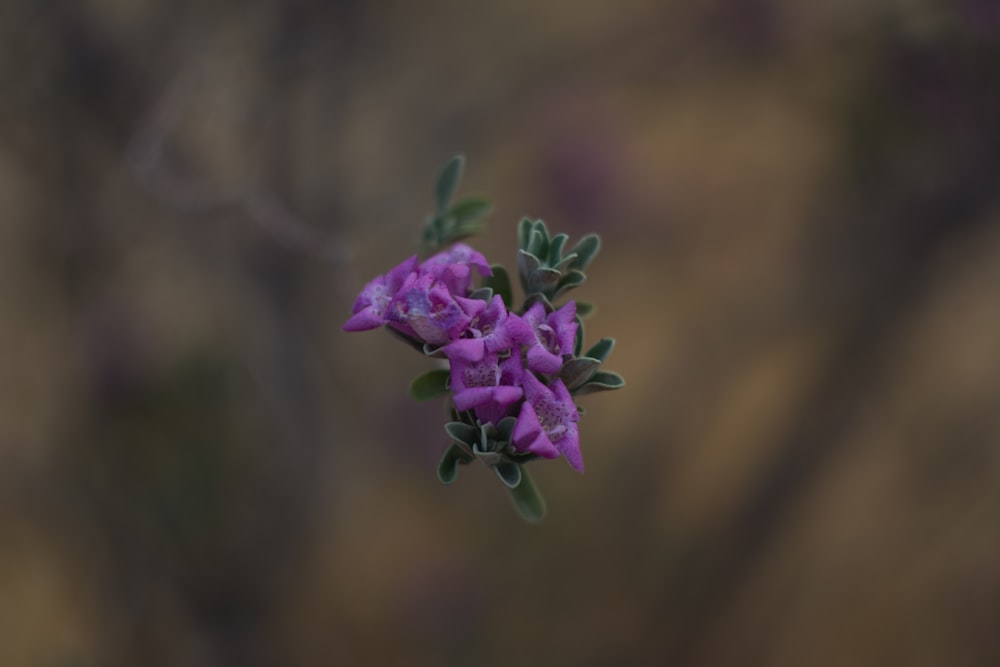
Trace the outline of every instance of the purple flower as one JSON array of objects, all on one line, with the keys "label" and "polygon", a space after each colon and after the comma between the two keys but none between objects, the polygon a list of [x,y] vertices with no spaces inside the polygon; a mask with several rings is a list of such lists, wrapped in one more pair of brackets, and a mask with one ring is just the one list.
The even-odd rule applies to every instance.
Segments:
[{"label": "purple flower", "polygon": [[460,335],[471,319],[455,300],[447,286],[430,273],[410,274],[391,301],[386,312],[386,320],[400,330],[415,336],[433,345],[445,345]]},{"label": "purple flower", "polygon": [[459,296],[455,298],[472,319],[462,338],[456,340],[449,344],[446,352],[450,358],[459,358],[471,362],[481,360],[487,352],[493,353],[510,349],[518,339],[525,340],[534,335],[529,326],[519,318],[510,316],[502,298],[496,294],[488,305],[478,299],[467,299]]},{"label": "purple flower", "polygon": [[527,366],[531,370],[543,373],[556,373],[563,365],[563,356],[572,353],[577,329],[575,301],[569,301],[562,307],[546,317],[543,303],[537,302],[521,317],[528,326],[528,334],[519,336],[519,341],[527,347]]},{"label": "purple flower", "polygon": [[547,387],[529,372],[525,372],[521,378],[525,396],[513,433],[513,442],[515,449],[536,454],[545,458],[555,458],[562,454],[574,469],[583,473],[583,464],[579,444],[578,420],[579,413],[568,391],[562,381],[558,379]]},{"label": "purple flower", "polygon": [[[488,353],[480,360],[474,362],[449,354],[449,348],[445,348],[444,353],[449,357],[451,368],[450,380],[455,408],[461,412],[475,408],[484,410],[482,417],[506,416],[511,406],[522,398],[523,390],[515,384],[520,378],[520,359],[516,355],[500,363],[497,353]],[[516,367],[510,360],[516,358]],[[491,417],[483,421],[494,421]]]},{"label": "purple flower", "polygon": [[367,284],[356,300],[352,308],[352,316],[343,327],[345,331],[363,331],[377,328],[387,323],[386,312],[393,297],[401,287],[408,277],[416,273],[419,265],[417,257],[413,256],[393,269],[386,275],[380,275]]},{"label": "purple flower", "polygon": [[466,244],[456,243],[449,249],[436,254],[424,261],[420,269],[432,274],[447,285],[454,295],[465,296],[471,288],[471,267],[474,266],[482,276],[492,276],[492,270],[484,256]]}]

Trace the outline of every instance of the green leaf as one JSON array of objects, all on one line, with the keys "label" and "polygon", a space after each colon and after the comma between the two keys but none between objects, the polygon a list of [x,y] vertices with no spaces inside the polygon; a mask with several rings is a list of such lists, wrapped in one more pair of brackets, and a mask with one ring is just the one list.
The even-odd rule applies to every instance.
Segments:
[{"label": "green leaf", "polygon": [[497,439],[502,442],[511,442],[513,431],[517,421],[517,417],[509,416],[502,419],[497,425]]},{"label": "green leaf", "polygon": [[458,241],[480,234],[486,228],[481,222],[473,221],[469,221],[454,225],[448,232],[446,240],[440,245],[445,246]]},{"label": "green leaf", "polygon": [[571,393],[575,395],[584,395],[598,392],[618,389],[625,385],[625,381],[619,374],[608,371],[598,371],[589,381]]},{"label": "green leaf", "polygon": [[602,362],[606,360],[614,348],[615,343],[615,339],[611,338],[603,338],[599,341],[588,350],[584,356],[594,358]]},{"label": "green leaf", "polygon": [[471,455],[458,444],[451,444],[444,453],[439,463],[437,470],[437,474],[440,481],[445,484],[450,484],[454,482],[457,477],[458,466],[467,464],[475,459]]},{"label": "green leaf", "polygon": [[515,462],[508,460],[502,460],[493,468],[499,478],[508,488],[513,489],[517,487],[521,482],[522,478],[522,471],[520,466]]},{"label": "green leaf", "polygon": [[442,216],[447,212],[449,203],[454,194],[462,175],[464,167],[464,157],[461,155],[456,155],[447,162],[436,182],[435,191],[437,209],[440,216]]},{"label": "green leaf", "polygon": [[531,523],[536,523],[542,520],[546,513],[546,505],[544,500],[527,470],[522,469],[520,483],[515,487],[508,490],[516,510],[523,519]]},{"label": "green leaf", "polygon": [[596,234],[588,234],[580,239],[580,240],[570,252],[578,255],[571,265],[572,268],[582,270],[586,268],[595,257],[601,248],[601,242],[600,237]]},{"label": "green leaf", "polygon": [[417,400],[427,400],[448,393],[448,383],[450,372],[446,369],[434,369],[419,376],[412,381],[409,389],[411,397]]},{"label": "green leaf", "polygon": [[533,228],[533,223],[530,218],[524,217],[520,222],[518,226],[518,244],[519,250],[527,251]]},{"label": "green leaf", "polygon": [[517,261],[519,277],[522,288],[527,295],[534,291],[530,289],[530,284],[528,279],[532,272],[540,267],[539,259],[534,255],[524,250],[519,250]]},{"label": "green leaf", "polygon": [[462,422],[455,421],[446,423],[444,427],[447,434],[457,443],[463,443],[470,448],[474,447],[479,442],[480,434],[480,429],[472,425]]},{"label": "green leaf", "polygon": [[561,275],[558,271],[549,268],[541,267],[531,272],[528,276],[528,281],[529,291],[534,292],[548,292],[554,288],[560,283]]},{"label": "green leaf", "polygon": [[482,281],[483,287],[488,287],[492,289],[494,293],[500,295],[508,309],[512,307],[513,303],[512,288],[509,275],[505,267],[499,264],[491,265],[493,275],[485,277]]},{"label": "green leaf", "polygon": [[562,250],[566,242],[569,238],[567,234],[561,233],[551,239],[548,251],[548,264],[553,267],[557,265],[562,258]]},{"label": "green leaf", "polygon": [[448,212],[451,217],[454,217],[459,224],[475,221],[477,221],[490,213],[493,207],[490,201],[481,197],[468,197],[461,200],[450,208]]},{"label": "green leaf", "polygon": [[559,372],[559,376],[563,381],[566,387],[571,390],[582,385],[591,378],[600,366],[600,360],[585,356],[571,359],[564,364]]},{"label": "green leaf", "polygon": [[586,278],[585,274],[581,271],[573,269],[563,276],[563,277],[559,282],[559,287],[554,296],[558,297],[585,282]]},{"label": "green leaf", "polygon": [[543,294],[535,292],[529,295],[525,302],[524,309],[522,313],[527,311],[534,303],[539,302],[543,304],[547,314],[554,312],[555,308],[546,296]]},{"label": "green leaf", "polygon": [[536,227],[532,231],[529,240],[527,251],[528,252],[538,258],[544,258],[547,253],[549,243],[542,230]]},{"label": "green leaf", "polygon": [[493,294],[492,288],[484,286],[476,290],[470,294],[468,298],[473,299],[478,299],[484,301],[488,303],[492,300]]},{"label": "green leaf", "polygon": [[[582,318],[587,318],[595,312],[596,306],[592,302],[580,301],[576,301],[576,314]],[[585,356],[591,356],[590,354]]]},{"label": "green leaf", "polygon": [[577,329],[574,344],[574,356],[578,358],[581,354],[584,338],[584,326],[582,320],[578,314],[577,314],[574,319],[577,324]]},{"label": "green leaf", "polygon": [[559,259],[560,260],[551,267],[562,272],[567,272],[572,264],[576,259],[577,255],[575,253],[571,253]]}]

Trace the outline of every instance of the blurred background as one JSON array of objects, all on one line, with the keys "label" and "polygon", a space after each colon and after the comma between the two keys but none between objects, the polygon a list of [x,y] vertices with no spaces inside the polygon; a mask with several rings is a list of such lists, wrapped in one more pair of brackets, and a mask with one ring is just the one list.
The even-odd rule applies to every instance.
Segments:
[{"label": "blurred background", "polygon": [[[637,665],[997,665],[1000,656],[1000,6],[990,0],[832,1],[753,0],[576,2],[7,0],[0,7],[0,660],[3,666]],[[619,339],[608,365],[630,382],[623,391],[583,398],[584,477],[559,460],[532,468],[551,510],[539,527],[521,523],[488,469],[465,467],[451,488],[436,481],[443,407],[409,400],[406,383],[428,363],[382,332],[347,335],[340,330],[363,283],[413,253],[439,166],[456,151],[468,156],[464,193],[487,193],[498,205],[478,246],[494,262],[514,263],[516,221],[529,214],[574,237],[597,230],[606,244],[577,297],[599,304],[587,336]]]}]

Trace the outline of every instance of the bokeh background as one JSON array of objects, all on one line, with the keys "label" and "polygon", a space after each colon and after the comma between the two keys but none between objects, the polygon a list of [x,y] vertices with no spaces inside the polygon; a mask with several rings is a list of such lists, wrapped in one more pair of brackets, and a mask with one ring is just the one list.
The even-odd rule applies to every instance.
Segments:
[{"label": "bokeh background", "polygon": [[[997,665],[1000,657],[1000,6],[990,0],[490,2],[314,0],[6,0],[0,9],[0,660],[3,666],[636,665]],[[412,253],[439,167],[456,151],[469,158],[463,192],[485,192],[497,202],[488,231],[476,244],[494,261],[514,262],[516,220],[528,214],[574,236],[597,230],[606,244],[579,296],[599,304],[587,336],[619,339],[609,364],[630,382],[623,391],[585,398],[583,477],[560,461],[533,468],[551,512],[539,527],[522,524],[486,468],[466,468],[451,488],[437,483],[434,466],[444,446],[440,405],[412,403],[405,386],[428,363],[382,332],[347,335],[340,328],[361,285]]]}]

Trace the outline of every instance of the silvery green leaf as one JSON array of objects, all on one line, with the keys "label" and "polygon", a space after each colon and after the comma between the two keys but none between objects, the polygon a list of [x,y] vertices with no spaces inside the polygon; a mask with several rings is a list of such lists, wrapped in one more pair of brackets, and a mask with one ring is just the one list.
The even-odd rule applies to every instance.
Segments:
[{"label": "silvery green leaf", "polygon": [[574,344],[574,357],[579,357],[581,354],[584,338],[584,326],[582,320],[579,315],[575,315],[575,321],[577,324],[577,329]]},{"label": "silvery green leaf", "polygon": [[548,251],[548,264],[551,266],[556,266],[562,258],[562,250],[566,242],[569,238],[567,234],[561,233],[555,236],[551,239]]},{"label": "silvery green leaf", "polygon": [[424,343],[422,347],[422,351],[426,356],[436,358],[445,358],[445,355],[442,350],[444,346],[438,346],[428,343]]},{"label": "silvery green leaf", "polygon": [[496,465],[502,460],[502,455],[497,452],[491,451],[484,451],[474,450],[476,457],[479,458],[482,462],[491,467]]},{"label": "silvery green leaf", "polygon": [[448,212],[457,222],[460,225],[471,222],[477,221],[489,214],[492,209],[492,204],[489,200],[479,197],[469,197],[463,199],[450,208]]},{"label": "silvery green leaf", "polygon": [[457,477],[458,466],[466,464],[475,459],[458,444],[451,444],[443,455],[439,463],[437,470],[437,474],[440,481],[445,484],[451,484]]},{"label": "silvery green leaf", "polygon": [[544,500],[527,470],[522,469],[521,480],[517,486],[509,490],[515,508],[521,517],[528,522],[537,523],[544,518],[546,511],[546,505]]},{"label": "silvery green leaf", "polygon": [[521,467],[515,462],[508,460],[502,460],[493,468],[499,478],[508,488],[513,489],[519,485],[522,479],[522,474]]},{"label": "silvery green leaf", "polygon": [[409,388],[410,396],[417,400],[426,400],[449,393],[448,385],[450,374],[447,369],[435,369],[424,373],[414,379],[411,383]]},{"label": "silvery green leaf", "polygon": [[595,257],[601,248],[601,242],[600,237],[596,234],[588,234],[581,238],[579,242],[571,249],[570,253],[575,253],[577,257],[572,264],[572,268],[582,270],[586,268]]},{"label": "silvery green leaf", "polygon": [[555,294],[556,298],[583,283],[586,279],[585,274],[581,271],[573,269],[563,276],[559,283],[559,287]]},{"label": "silvery green leaf", "polygon": [[493,292],[492,288],[483,286],[482,288],[476,290],[470,294],[468,298],[473,299],[478,299],[487,302],[491,301],[493,296]]},{"label": "silvery green leaf", "polygon": [[[580,301],[576,301],[576,314],[582,318],[588,317],[594,313],[597,307],[592,302]],[[591,356],[590,354],[585,356]]]},{"label": "silvery green leaf", "polygon": [[530,240],[533,227],[533,221],[529,218],[522,218],[518,226],[518,249],[527,251]]},{"label": "silvery green leaf", "polygon": [[559,372],[559,376],[563,381],[566,387],[571,390],[581,386],[591,378],[600,366],[601,362],[597,359],[591,358],[584,356],[571,359],[564,364]]},{"label": "silvery green leaf", "polygon": [[437,209],[440,216],[447,212],[449,203],[454,194],[462,175],[464,167],[464,157],[461,155],[456,155],[447,162],[436,182],[435,190]]},{"label": "silvery green leaf", "polygon": [[562,272],[568,272],[572,263],[576,260],[577,256],[575,253],[571,253],[561,258],[557,263],[556,263],[551,267]]},{"label": "silvery green leaf", "polygon": [[548,292],[554,288],[560,283],[561,275],[558,271],[549,268],[541,267],[531,272],[528,276],[528,281],[529,291],[534,292]]},{"label": "silvery green leaf", "polygon": [[525,302],[524,312],[537,302],[541,302],[544,306],[547,313],[552,313],[555,309],[549,299],[543,294],[537,292],[533,293],[530,293]]},{"label": "silvery green leaf", "polygon": [[468,221],[466,222],[458,223],[451,227],[448,232],[446,241],[440,245],[447,245],[479,234],[483,231],[485,227],[481,222],[475,221]]},{"label": "silvery green leaf", "polygon": [[608,371],[598,371],[589,381],[580,387],[573,391],[573,395],[584,395],[598,392],[618,389],[625,385],[624,379],[616,373]]},{"label": "silvery green leaf", "polygon": [[548,247],[548,239],[543,235],[545,234],[536,227],[532,231],[530,236],[527,251],[538,258],[543,258],[546,256]]},{"label": "silvery green leaf", "polygon": [[444,427],[450,438],[459,443],[463,443],[470,449],[479,442],[480,431],[477,427],[461,422],[454,421],[446,423]]},{"label": "silvery green leaf", "polygon": [[611,338],[602,338],[586,352],[585,356],[597,359],[602,362],[606,360],[614,348],[615,343],[615,339]]},{"label": "silvery green leaf", "polygon": [[514,428],[517,422],[517,417],[509,416],[501,420],[497,425],[497,439],[505,442],[509,442],[511,441]]}]

